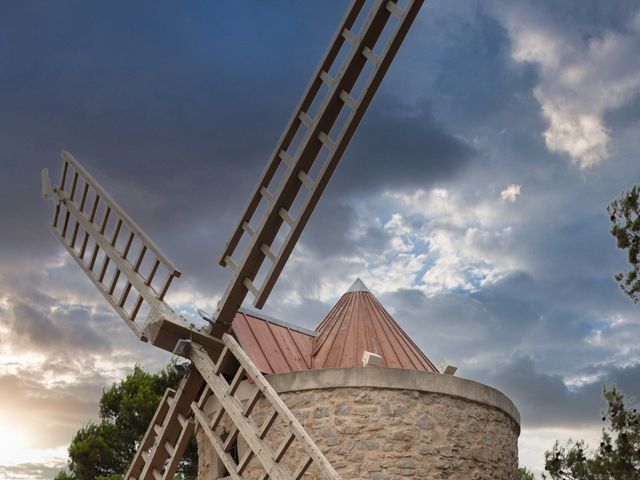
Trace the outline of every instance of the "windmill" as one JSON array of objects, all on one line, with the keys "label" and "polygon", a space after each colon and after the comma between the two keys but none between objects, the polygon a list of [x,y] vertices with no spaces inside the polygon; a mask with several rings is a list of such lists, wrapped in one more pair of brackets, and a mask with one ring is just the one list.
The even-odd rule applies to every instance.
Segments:
[{"label": "windmill", "polygon": [[[180,271],[70,153],[62,151],[62,171],[59,185],[51,186],[47,169],[42,172],[43,197],[54,202],[53,221],[49,228],[121,318],[139,339],[189,359],[193,366],[176,391],[167,389],[124,479],[172,479],[197,421],[232,478],[239,480],[252,458],[258,460],[264,472],[262,477],[280,480],[301,479],[313,465],[321,477],[338,480],[339,475],[234,337],[228,333],[233,319],[249,291],[254,295],[253,306],[261,310],[327,184],[421,6],[423,0],[354,0],[343,17],[326,53],[277,144],[218,262],[231,271],[231,278],[208,327],[198,328],[174,312],[164,299],[173,279],[180,277]],[[263,440],[278,417],[289,432],[275,451]],[[272,409],[262,425],[256,426],[249,417],[258,400],[265,399]],[[249,378],[257,387],[253,396],[242,405],[234,395],[243,379]],[[293,445],[305,455],[294,472],[284,467],[281,460]],[[202,408],[212,395],[222,406],[211,420],[205,415]],[[240,435],[249,447],[242,458],[234,458],[230,449]],[[224,439],[216,431],[216,427],[226,415],[235,427]]]}]

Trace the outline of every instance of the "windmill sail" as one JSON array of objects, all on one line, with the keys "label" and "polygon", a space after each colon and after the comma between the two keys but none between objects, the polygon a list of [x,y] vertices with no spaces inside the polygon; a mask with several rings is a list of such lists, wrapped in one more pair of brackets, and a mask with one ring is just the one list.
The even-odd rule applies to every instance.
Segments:
[{"label": "windmill sail", "polygon": [[53,218],[50,229],[112,307],[139,338],[171,351],[179,339],[194,336],[208,346],[220,351],[219,342],[189,325],[186,321],[174,313],[164,300],[173,279],[180,276],[180,272],[133,220],[123,210],[70,153],[62,151],[63,164],[60,185],[53,187],[49,186],[48,173],[43,172],[43,197],[52,199],[55,205]]},{"label": "windmill sail", "polygon": [[[232,278],[215,314],[219,331],[228,326],[250,290],[254,296],[254,307],[262,308],[329,180],[421,6],[422,0],[407,1],[403,9],[397,1],[376,0],[368,11],[364,11],[365,0],[356,0],[351,5],[340,25],[326,54],[292,116],[255,188],[245,209],[219,259],[219,264],[232,270]],[[247,246],[244,251],[237,252],[244,236]]]},{"label": "windmill sail", "polygon": [[[56,204],[51,230],[124,321],[142,339],[179,354],[190,359],[195,367],[183,380],[177,391],[166,392],[125,476],[126,480],[157,480],[173,478],[196,422],[210,441],[231,478],[243,480],[256,462],[261,470],[259,478],[281,480],[308,478],[340,479],[336,471],[240,345],[226,332],[249,290],[254,296],[254,306],[262,308],[396,53],[424,0],[354,0],[340,25],[325,56],[291,118],[218,262],[234,272],[218,307],[210,333],[193,327],[173,312],[164,299],[173,279],[181,273],[72,156],[63,151],[63,167],[60,185],[51,188],[47,172],[43,172],[43,195]],[[238,388],[247,378],[255,390],[245,403],[238,396]],[[230,453],[240,438],[247,446],[241,458]],[[210,419],[203,409],[210,399],[219,408]],[[233,426],[224,439],[218,427],[225,422]],[[267,408],[264,418],[254,415],[257,404]]]},{"label": "windmill sail", "polygon": [[[226,347],[215,363],[204,347],[184,341],[180,354],[191,359],[197,369],[184,379],[177,393],[168,389],[123,480],[172,479],[193,428],[189,418],[193,416],[214,448],[231,479],[243,480],[251,464],[260,470],[263,478],[271,477],[275,480],[298,480],[311,471],[325,480],[337,480],[341,478],[302,426],[234,338],[225,334],[222,339]],[[243,403],[238,394],[240,383],[250,377],[254,384],[250,398]],[[211,419],[203,410],[210,397],[215,397],[219,406]],[[247,446],[240,456],[234,457],[230,451],[238,445],[238,441]],[[228,363],[235,365],[235,372],[231,375],[222,375],[223,370]],[[234,427],[223,438],[221,427],[230,422]],[[267,410],[265,415],[255,415],[259,401]]]}]

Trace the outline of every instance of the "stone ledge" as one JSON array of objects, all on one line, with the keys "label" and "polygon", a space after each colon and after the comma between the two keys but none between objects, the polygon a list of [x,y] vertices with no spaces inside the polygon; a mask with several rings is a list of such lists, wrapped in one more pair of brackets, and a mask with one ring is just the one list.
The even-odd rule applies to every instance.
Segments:
[{"label": "stone ledge", "polygon": [[437,393],[467,400],[493,407],[505,413],[520,427],[520,414],[511,400],[501,392],[496,389],[471,380],[446,375],[414,370],[369,367],[365,368],[343,368],[317,369],[279,374],[273,374],[266,377],[278,393],[309,390],[343,388],[362,387],[411,390],[422,392]]}]

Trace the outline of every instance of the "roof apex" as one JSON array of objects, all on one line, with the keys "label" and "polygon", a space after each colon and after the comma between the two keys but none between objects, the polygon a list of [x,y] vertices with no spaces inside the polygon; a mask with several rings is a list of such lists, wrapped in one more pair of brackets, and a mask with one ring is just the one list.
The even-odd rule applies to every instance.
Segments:
[{"label": "roof apex", "polygon": [[403,368],[438,373],[437,369],[420,349],[410,338],[367,288],[361,280],[357,279],[351,287],[338,301],[318,326],[313,340],[312,369],[348,367],[363,367],[361,359],[366,351],[382,356],[381,367],[392,368]]},{"label": "roof apex", "polygon": [[359,277],[358,277],[349,288],[345,293],[356,292],[364,292],[371,293],[371,292],[362,281]]}]

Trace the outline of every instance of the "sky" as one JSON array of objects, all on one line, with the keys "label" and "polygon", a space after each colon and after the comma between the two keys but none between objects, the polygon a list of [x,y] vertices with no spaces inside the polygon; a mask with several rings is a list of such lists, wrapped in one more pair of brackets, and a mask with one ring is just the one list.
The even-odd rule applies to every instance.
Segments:
[{"label": "sky", "polygon": [[[459,367],[458,375],[499,388],[514,401],[522,416],[520,463],[541,473],[544,453],[557,440],[584,438],[594,446],[600,441],[603,385],[618,385],[633,402],[640,397],[640,310],[620,291],[612,276],[626,267],[626,257],[610,234],[606,205],[640,179],[640,7],[636,0],[457,0],[427,1],[378,92],[265,307],[265,314],[312,329],[355,279],[360,277],[434,363],[444,356]],[[230,276],[215,262],[278,138],[347,7],[347,0],[206,2],[126,1],[99,2],[26,0],[0,3],[0,384],[0,479],[51,479],[66,460],[66,449],[75,431],[97,417],[97,403],[103,389],[140,365],[151,370],[161,368],[171,356],[137,341],[47,229],[52,207],[40,198],[40,169],[48,167],[57,181],[62,148],[71,151],[184,273],[172,286],[166,301],[189,317],[198,308],[212,312]]]}]

